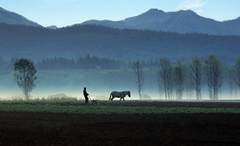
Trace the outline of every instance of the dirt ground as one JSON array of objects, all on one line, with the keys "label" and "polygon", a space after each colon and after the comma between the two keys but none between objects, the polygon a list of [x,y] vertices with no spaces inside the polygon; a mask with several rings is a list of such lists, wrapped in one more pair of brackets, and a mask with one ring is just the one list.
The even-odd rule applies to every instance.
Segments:
[{"label": "dirt ground", "polygon": [[24,113],[2,112],[0,114],[0,145],[20,145],[25,146],[29,145],[33,146],[37,145],[41,146],[46,145],[56,146],[67,145],[91,145],[95,146],[99,145],[104,146],[136,146],[140,145],[144,146],[157,145],[167,145],[200,146],[213,145],[222,146],[220,145],[229,146],[233,145],[238,146],[240,145],[240,115],[236,114],[60,114],[38,113]]}]

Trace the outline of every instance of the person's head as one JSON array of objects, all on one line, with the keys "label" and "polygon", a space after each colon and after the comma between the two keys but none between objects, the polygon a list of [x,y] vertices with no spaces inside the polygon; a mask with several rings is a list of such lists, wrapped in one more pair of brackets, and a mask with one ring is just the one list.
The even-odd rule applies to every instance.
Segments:
[{"label": "person's head", "polygon": [[86,90],[86,87],[84,87],[84,90]]}]

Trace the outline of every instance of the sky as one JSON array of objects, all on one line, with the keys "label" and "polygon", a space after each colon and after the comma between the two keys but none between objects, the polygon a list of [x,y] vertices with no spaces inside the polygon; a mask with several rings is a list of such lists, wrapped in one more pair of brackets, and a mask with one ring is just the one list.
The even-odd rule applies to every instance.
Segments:
[{"label": "sky", "polygon": [[83,22],[87,20],[93,19],[104,20],[102,19],[116,20],[120,20],[129,17],[138,15],[146,11],[151,8],[155,8],[167,11],[187,10],[188,9],[192,10],[196,12],[200,15],[206,17],[221,21],[227,20],[234,19],[240,16],[240,0],[0,0],[0,7],[15,12],[24,16],[44,26],[55,25],[62,27],[63,26],[70,25]]}]

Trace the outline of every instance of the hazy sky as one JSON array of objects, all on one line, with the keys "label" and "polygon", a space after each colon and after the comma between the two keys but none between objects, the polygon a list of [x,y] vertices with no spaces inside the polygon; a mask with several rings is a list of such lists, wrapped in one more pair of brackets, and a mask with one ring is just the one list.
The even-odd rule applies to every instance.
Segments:
[{"label": "hazy sky", "polygon": [[0,7],[16,12],[30,19],[39,23],[44,26],[51,25],[63,26],[82,22],[86,20],[93,19],[104,19],[119,20],[130,16],[134,16],[144,12],[151,8],[157,8],[166,11],[175,11],[181,9],[189,9],[193,10],[203,16],[211,18],[218,20],[223,20],[234,19],[240,16],[240,0],[0,0]]}]

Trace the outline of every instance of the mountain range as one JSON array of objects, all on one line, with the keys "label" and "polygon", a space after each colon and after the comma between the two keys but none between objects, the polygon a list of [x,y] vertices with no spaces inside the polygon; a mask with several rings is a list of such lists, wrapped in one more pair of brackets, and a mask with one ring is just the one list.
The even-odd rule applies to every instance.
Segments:
[{"label": "mountain range", "polygon": [[91,55],[113,59],[126,60],[155,60],[160,58],[181,59],[183,58],[188,59],[196,56],[203,57],[213,54],[218,56],[227,61],[232,61],[238,57],[240,53],[240,36],[218,36],[202,34],[183,34],[164,32],[146,31],[138,30],[116,29],[100,26],[78,25],[57,29],[49,29],[42,27],[23,26],[17,25],[0,24],[0,52],[1,56],[6,58],[25,57],[35,59],[41,59],[53,57],[77,58],[81,56]]},{"label": "mountain range", "polygon": [[[102,20],[92,20],[86,21],[76,25],[94,25],[120,29],[133,29],[142,30],[161,31],[165,32],[188,33],[202,33],[212,35],[240,35],[240,17],[234,20],[222,21],[222,22],[207,18],[201,16],[194,12],[190,10],[183,10],[175,12],[165,12],[161,10],[155,9],[151,9],[146,12],[137,16],[124,19],[120,21]],[[13,12],[8,11],[0,7],[0,23],[33,26],[40,26],[39,24],[28,19],[20,15]],[[46,28],[54,29],[58,28],[53,25]]]},{"label": "mountain range", "polygon": [[[213,54],[218,56],[227,61],[232,61],[239,57],[240,51],[240,36],[236,35],[220,35],[200,34],[196,32],[192,33],[179,33],[172,31],[165,30],[167,31],[148,29],[141,29],[136,27],[132,28],[123,29],[124,27],[119,27],[99,25],[85,22],[86,23],[60,28],[55,27],[57,26],[44,27],[20,15],[1,9],[0,14],[0,52],[1,56],[7,59],[19,57],[25,57],[37,60],[53,57],[78,58],[79,56],[92,55],[114,59],[125,60],[153,60],[161,58],[180,59],[184,58],[188,59],[196,56],[203,57]],[[142,15],[124,20],[124,21],[133,23],[137,19],[139,23],[141,19],[150,22],[150,16],[157,17],[151,20],[154,21],[161,15],[166,15],[165,12],[153,9]],[[198,18],[205,19],[190,11],[183,11],[179,12],[174,12],[169,14],[178,16],[181,14],[184,16],[189,15]],[[233,26],[230,28],[238,27],[238,20],[232,20],[234,21],[221,22]],[[209,22],[222,23],[207,19]]]},{"label": "mountain range", "polygon": [[216,35],[240,35],[240,17],[234,20],[224,21],[222,22],[207,18],[201,16],[192,11],[188,10],[185,11],[183,10],[175,12],[166,12],[156,9],[152,9],[142,14],[134,17],[128,18],[124,20],[118,21],[103,20],[101,21],[97,20],[93,20],[87,21],[81,24],[94,25],[98,25],[115,28],[124,29],[136,29],[143,30],[162,31],[166,32],[189,33],[200,33]]}]

